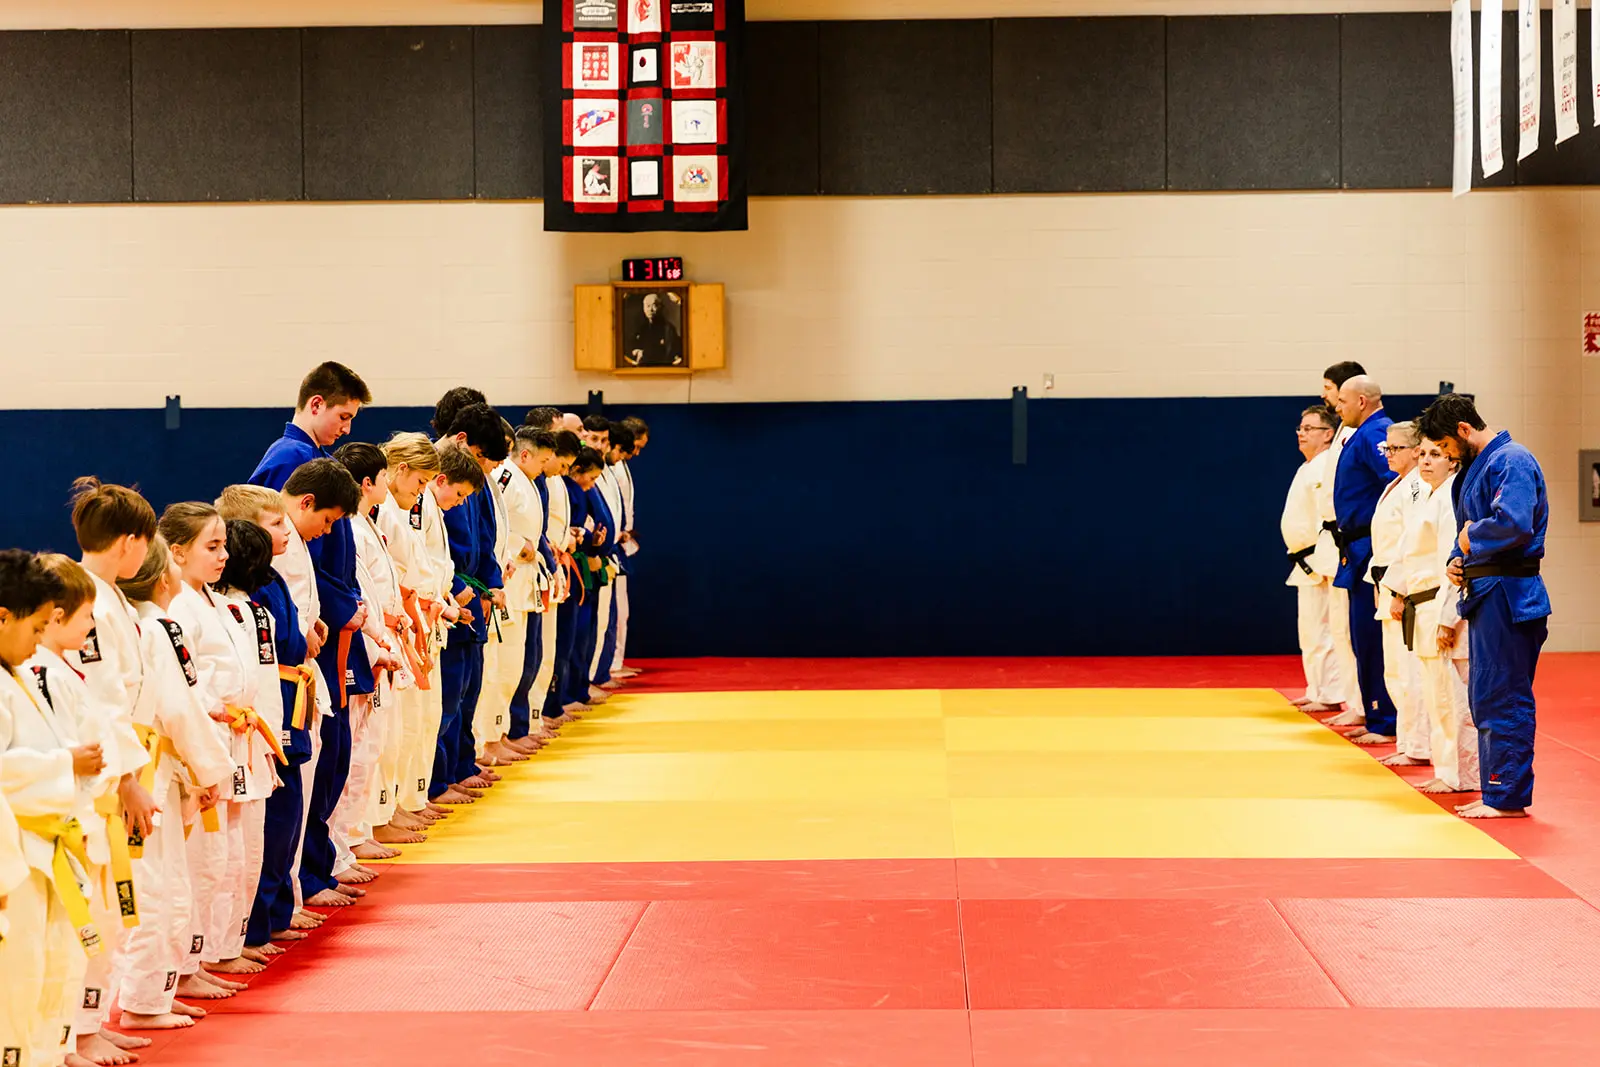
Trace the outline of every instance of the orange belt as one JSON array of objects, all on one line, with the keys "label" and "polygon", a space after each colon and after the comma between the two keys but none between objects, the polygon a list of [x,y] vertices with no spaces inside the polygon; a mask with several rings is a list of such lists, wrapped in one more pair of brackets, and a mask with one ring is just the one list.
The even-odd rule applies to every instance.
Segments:
[{"label": "orange belt", "polygon": [[585,602],[585,594],[582,576],[571,554],[566,552],[556,551],[557,565],[571,572],[568,594],[569,599],[573,586],[576,586],[579,596],[580,605]]},{"label": "orange belt", "polygon": [[297,686],[290,720],[291,725],[294,729],[301,730],[307,729],[308,719],[314,720],[316,714],[315,693],[315,673],[308,667],[279,664],[279,677],[281,681],[293,683]]},{"label": "orange belt", "polygon": [[347,667],[352,640],[355,631],[342,628],[337,637],[336,658],[336,669],[338,676],[338,689],[340,700],[340,707],[348,707],[348,672]]},{"label": "orange belt", "polygon": [[269,748],[280,763],[286,765],[288,761],[278,738],[261,717],[253,708],[243,708],[232,706],[225,706],[229,716],[228,724],[235,733],[242,734],[254,732],[264,738]]}]

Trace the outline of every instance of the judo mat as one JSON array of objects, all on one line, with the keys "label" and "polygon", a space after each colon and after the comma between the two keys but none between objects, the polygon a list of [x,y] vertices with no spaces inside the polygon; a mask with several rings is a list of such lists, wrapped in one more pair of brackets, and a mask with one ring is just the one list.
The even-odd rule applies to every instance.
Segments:
[{"label": "judo mat", "polygon": [[1469,824],[1408,785],[1427,769],[1393,771],[1287,703],[1296,660],[683,661],[660,664],[541,753],[390,865],[361,904],[343,910],[190,1032],[158,1035],[145,1063],[195,1065],[271,1059],[277,1065],[455,1062],[883,1067],[1226,1064],[1239,1067],[1516,1062],[1590,1064],[1600,1021],[1600,731],[1599,656],[1550,656],[1542,666],[1536,820]]}]

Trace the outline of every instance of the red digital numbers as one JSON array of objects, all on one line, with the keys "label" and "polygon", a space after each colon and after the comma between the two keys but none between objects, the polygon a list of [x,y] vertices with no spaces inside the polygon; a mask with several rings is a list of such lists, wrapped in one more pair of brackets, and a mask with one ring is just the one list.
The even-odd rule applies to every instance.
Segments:
[{"label": "red digital numbers", "polygon": [[651,259],[630,259],[623,262],[622,276],[624,281],[674,281],[683,279],[683,266],[681,257],[663,257]]}]

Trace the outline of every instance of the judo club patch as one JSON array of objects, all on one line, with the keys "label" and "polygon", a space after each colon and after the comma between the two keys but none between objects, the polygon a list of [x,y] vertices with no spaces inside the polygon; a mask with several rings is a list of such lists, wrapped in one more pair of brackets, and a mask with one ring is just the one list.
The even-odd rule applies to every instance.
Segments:
[{"label": "judo club patch", "polygon": [[168,634],[188,686],[195,687],[198,683],[198,676],[196,667],[180,626],[173,620],[162,618],[160,621]]},{"label": "judo club patch", "polygon": [[575,232],[718,231],[748,229],[748,191],[744,121],[744,0],[544,0],[543,79],[545,87],[545,230]]},{"label": "judo club patch", "polygon": [[0,1067],[21,1067],[22,1048],[6,1046],[0,1052]]},{"label": "judo club patch", "polygon": [[164,987],[164,991],[172,991],[177,986],[178,975],[176,971],[167,971],[166,978]]},{"label": "judo club patch", "polygon": [[195,955],[202,953],[204,944],[204,935],[193,935],[191,939],[191,945],[190,954]]},{"label": "judo club patch", "polygon": [[91,629],[79,651],[79,658],[82,663],[94,663],[101,662],[102,655],[98,641],[97,627]]},{"label": "judo club patch", "polygon": [[82,1010],[98,1010],[100,1006],[102,991],[97,988],[85,988],[82,1006]]}]

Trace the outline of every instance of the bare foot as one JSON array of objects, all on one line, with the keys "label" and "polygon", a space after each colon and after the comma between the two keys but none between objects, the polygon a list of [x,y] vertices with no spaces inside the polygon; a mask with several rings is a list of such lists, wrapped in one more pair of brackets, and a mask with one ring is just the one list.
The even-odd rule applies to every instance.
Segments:
[{"label": "bare foot", "polygon": [[497,760],[501,761],[501,765],[525,761],[528,757],[527,753],[510,740],[504,739],[488,746],[488,752]]},{"label": "bare foot", "polygon": [[1347,736],[1354,745],[1371,746],[1393,743],[1396,739],[1392,736],[1381,735],[1370,731],[1364,730]]},{"label": "bare foot", "polygon": [[175,995],[190,999],[207,1000],[218,1000],[233,997],[234,991],[210,982],[198,972],[194,974],[180,978]]},{"label": "bare foot", "polygon": [[441,806],[433,800],[429,800],[426,810],[437,817],[449,816],[450,812],[446,807]]},{"label": "bare foot", "polygon": [[1336,727],[1345,726],[1359,726],[1365,724],[1365,713],[1358,709],[1349,709],[1327,721],[1327,725]]},{"label": "bare foot", "polygon": [[[413,829],[404,829],[391,825],[377,827],[374,832],[375,839],[380,842],[395,844],[405,844],[426,842],[427,838],[425,834]],[[392,856],[400,854],[395,850],[383,850]],[[364,859],[369,857],[356,850],[355,854]]]},{"label": "bare foot", "polygon": [[[491,770],[486,769],[486,765],[479,764],[477,777],[491,785],[501,780],[503,776]],[[490,764],[489,766],[496,766],[499,764]]]},{"label": "bare foot", "polygon": [[121,1034],[107,1027],[100,1030],[97,1036],[122,1050],[129,1051],[149,1047],[152,1043],[151,1039]]},{"label": "bare foot", "polygon": [[333,875],[341,887],[368,883],[375,880],[376,876],[369,872],[365,872],[353,867]]},{"label": "bare foot", "polygon": [[[240,992],[248,988],[247,984],[239,982],[210,973],[213,968],[222,969],[224,965],[220,963],[204,963],[201,970],[197,974],[205,982],[211,985],[233,993]],[[224,969],[221,973],[234,973]]]},{"label": "bare foot", "polygon": [[269,953],[262,948],[251,946],[245,946],[241,951],[241,958],[259,964],[264,967],[271,962],[271,956],[282,953],[282,949]]},{"label": "bare foot", "polygon": [[1444,794],[1469,791],[1452,786],[1436,776],[1418,784],[1415,788],[1424,793],[1433,794]]},{"label": "bare foot", "polygon": [[1381,765],[1392,767],[1417,766],[1428,765],[1429,761],[1415,758],[1400,752],[1397,752],[1380,760]]},{"label": "bare foot", "polygon": [[[461,782],[455,783],[451,788],[465,795],[471,796],[475,799],[480,798],[489,787],[488,783],[484,782],[481,778],[469,777]],[[473,784],[475,782],[480,784]]]},{"label": "bare foot", "polygon": [[359,898],[367,895],[367,891],[352,885],[348,885],[341,883],[336,888],[337,892],[351,898]]},{"label": "bare foot", "polygon": [[1457,808],[1457,812],[1462,818],[1475,819],[1527,818],[1529,814],[1523,809],[1500,809],[1492,807],[1479,800]]},{"label": "bare foot", "polygon": [[507,747],[513,751],[526,756],[535,752],[543,745],[540,737],[533,732],[521,738],[507,740]]},{"label": "bare foot", "polygon": [[285,941],[292,942],[306,939],[310,936],[301,930],[291,928],[283,930],[275,931],[271,934],[272,941]]},{"label": "bare foot", "polygon": [[341,892],[331,889],[325,889],[306,899],[305,903],[309,906],[320,907],[342,907],[351,905],[354,901],[348,896]]},{"label": "bare foot", "polygon": [[81,1067],[82,1061],[108,1067],[112,1065],[124,1065],[139,1061],[139,1057],[121,1048],[98,1033],[79,1035],[76,1041],[76,1052],[69,1054],[67,1063],[71,1064],[75,1055],[80,1062],[73,1067]]},{"label": "bare foot", "polygon": [[75,1051],[69,1051],[65,1054],[64,1061],[65,1067],[93,1067],[97,1064],[129,1064],[138,1060],[137,1056],[114,1049],[108,1054],[111,1058],[99,1060],[94,1060],[79,1054]]},{"label": "bare foot", "polygon": [[438,804],[454,806],[474,803],[477,797],[451,787],[434,799]]},{"label": "bare foot", "polygon": [[265,970],[265,965],[248,959],[242,956],[231,959],[205,964],[205,970],[209,975],[207,980],[226,989],[237,991],[246,988],[245,984],[220,981],[215,980],[214,975],[243,974],[256,974]]},{"label": "bare foot", "polygon": [[580,721],[581,715],[571,711],[564,711],[562,715],[553,721],[558,724],[565,725]]},{"label": "bare foot", "polygon": [[1322,714],[1340,711],[1342,706],[1340,705],[1331,705],[1319,702],[1313,701],[1299,706],[1301,710],[1310,714]]},{"label": "bare foot", "polygon": [[598,688],[608,693],[614,692],[623,688],[626,684],[626,680],[614,677],[606,682],[601,684]]},{"label": "bare foot", "polygon": [[604,704],[609,701],[610,694],[600,687],[591,686],[589,690],[589,698],[588,702],[592,705]]},{"label": "bare foot", "polygon": [[307,930],[319,928],[325,921],[325,917],[301,908],[294,913],[291,920],[291,929],[298,930]]},{"label": "bare foot", "polygon": [[205,1008],[174,1000],[172,1007],[172,1013],[194,1019],[198,1019],[206,1017],[208,1013]]},{"label": "bare foot", "polygon": [[166,1030],[193,1027],[195,1019],[177,1011],[179,1005],[175,1004],[173,1013],[158,1015],[144,1015],[123,1011],[118,1024],[122,1029],[137,1030]]},{"label": "bare foot", "polygon": [[393,829],[407,830],[414,831],[424,829],[431,824],[432,819],[397,808],[387,826]]},{"label": "bare foot", "polygon": [[456,783],[458,787],[466,790],[476,790],[480,791],[489,789],[492,783],[480,773],[480,774],[469,777],[460,782]]}]

